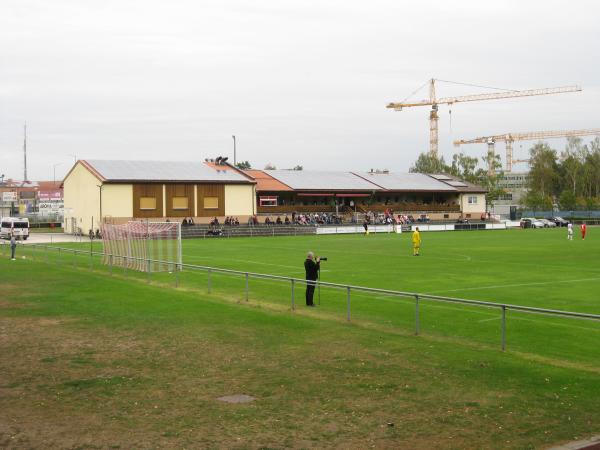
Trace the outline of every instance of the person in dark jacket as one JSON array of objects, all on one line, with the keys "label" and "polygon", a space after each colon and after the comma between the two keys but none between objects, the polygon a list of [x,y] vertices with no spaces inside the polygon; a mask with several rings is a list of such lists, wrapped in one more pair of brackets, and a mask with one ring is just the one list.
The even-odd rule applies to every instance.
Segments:
[{"label": "person in dark jacket", "polygon": [[307,257],[304,263],[306,275],[307,284],[306,285],[306,305],[310,307],[315,307],[313,299],[315,288],[315,283],[318,278],[320,265],[320,258],[316,258],[316,263],[313,252],[308,252]]},{"label": "person in dark jacket", "polygon": [[[16,260],[15,256],[17,244],[16,241],[14,234],[11,234],[10,244],[11,254],[11,260]],[[313,290],[314,292],[314,288],[313,286]]]}]

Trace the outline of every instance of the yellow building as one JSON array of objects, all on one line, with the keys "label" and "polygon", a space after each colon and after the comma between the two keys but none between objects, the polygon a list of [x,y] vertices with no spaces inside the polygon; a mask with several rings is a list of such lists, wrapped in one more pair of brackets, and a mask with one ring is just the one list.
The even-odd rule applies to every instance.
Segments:
[{"label": "yellow building", "polygon": [[210,162],[119,161],[113,160],[79,160],[71,169],[64,179],[64,229],[66,233],[81,232],[86,233],[91,229],[99,228],[101,221],[117,223],[144,218],[177,221],[187,217],[199,223],[207,222],[214,217],[237,216],[241,221],[256,213],[256,181],[229,165]]}]

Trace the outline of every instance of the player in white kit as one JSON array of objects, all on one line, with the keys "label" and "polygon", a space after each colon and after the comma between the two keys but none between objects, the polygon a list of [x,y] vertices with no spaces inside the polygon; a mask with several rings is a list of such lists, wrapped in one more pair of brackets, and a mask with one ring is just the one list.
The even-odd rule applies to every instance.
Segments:
[{"label": "player in white kit", "polygon": [[572,223],[568,223],[568,227],[567,225],[568,231],[568,240],[573,240],[573,228]]}]

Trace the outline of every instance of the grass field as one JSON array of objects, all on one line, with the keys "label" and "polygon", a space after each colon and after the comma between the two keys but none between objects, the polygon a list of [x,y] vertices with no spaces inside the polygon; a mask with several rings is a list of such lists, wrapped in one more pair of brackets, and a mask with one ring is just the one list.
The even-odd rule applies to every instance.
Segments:
[{"label": "grass field", "polygon": [[[244,278],[212,274],[212,292],[208,296],[206,273],[181,272],[179,289],[173,289],[174,274],[151,274],[153,284],[145,285],[146,274],[125,273],[115,268],[112,279],[98,260],[91,261],[95,272],[89,272],[89,257],[53,252],[46,254],[28,249],[24,260],[0,262],[4,299],[0,306],[2,362],[0,446],[28,447],[44,442],[56,447],[196,447],[281,448],[285,447],[394,448],[535,448],[600,432],[600,323],[516,313],[508,313],[508,353],[499,352],[500,314],[495,310],[429,302],[421,304],[421,337],[414,337],[414,302],[395,298],[352,293],[352,324],[345,324],[346,293],[322,288],[320,308],[303,309],[303,288],[296,288],[297,311],[290,313],[290,285],[251,279],[249,301],[243,301]],[[184,241],[184,262],[302,278],[302,265],[307,249],[330,258],[323,266],[323,278],[327,281],[594,313],[600,314],[598,257],[600,246],[593,229],[586,240],[567,241],[563,230],[532,230],[423,234],[422,257],[412,258],[408,235],[317,236]],[[219,396],[238,393],[254,395],[257,401],[243,405],[226,405],[214,400]]]}]

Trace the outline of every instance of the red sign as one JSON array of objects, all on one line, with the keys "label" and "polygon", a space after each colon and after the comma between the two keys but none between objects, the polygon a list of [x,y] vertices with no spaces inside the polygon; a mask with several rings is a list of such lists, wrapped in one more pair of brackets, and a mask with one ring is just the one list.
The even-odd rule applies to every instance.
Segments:
[{"label": "red sign", "polygon": [[60,200],[63,198],[61,190],[52,190],[50,191],[39,191],[38,196],[39,200]]}]

